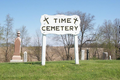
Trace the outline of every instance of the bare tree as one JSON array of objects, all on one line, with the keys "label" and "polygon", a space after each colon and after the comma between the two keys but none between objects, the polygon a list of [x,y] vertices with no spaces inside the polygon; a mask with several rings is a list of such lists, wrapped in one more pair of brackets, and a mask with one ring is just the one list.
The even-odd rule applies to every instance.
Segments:
[{"label": "bare tree", "polygon": [[38,61],[42,60],[41,59],[41,49],[42,51],[41,46],[41,35],[40,31],[36,31],[36,37],[34,39],[35,42],[34,43],[33,51],[35,56],[36,56]]},{"label": "bare tree", "polygon": [[[47,61],[51,61],[56,60],[54,59],[58,57],[54,57],[56,53],[54,53],[54,48],[51,47],[53,46],[47,45],[46,48],[46,59]],[[52,49],[52,53],[50,52]]]},{"label": "bare tree", "polygon": [[70,48],[72,48],[74,44],[74,43],[73,39],[74,41],[74,36],[71,34],[67,34],[69,35],[61,35],[62,41],[62,42],[64,45],[65,52],[67,57],[67,60],[69,60],[70,54]]},{"label": "bare tree", "polygon": [[113,27],[114,27],[113,30],[113,40],[115,44],[116,52],[115,51],[116,55],[116,59],[118,55],[119,45],[119,41],[120,37],[119,33],[120,35],[119,29],[120,23],[120,19],[115,18],[117,19],[114,20]]},{"label": "bare tree", "polygon": [[70,34],[64,34],[66,35],[62,35],[54,37],[55,40],[58,41],[62,42],[62,43],[64,46],[64,48],[66,56],[66,60],[69,60],[70,56],[71,58],[70,53],[70,48],[74,47],[74,35]]},{"label": "bare tree", "polygon": [[[4,27],[1,26],[1,23],[0,25],[0,40],[4,40],[3,39],[3,33],[4,29],[3,31]],[[0,41],[0,42],[1,42],[2,41]]]},{"label": "bare tree", "polygon": [[[3,37],[3,28],[0,23],[0,47],[2,47],[2,43]],[[0,63],[2,60],[1,54],[0,53]]]},{"label": "bare tree", "polygon": [[106,50],[109,54],[110,56],[111,54],[113,59],[114,58],[116,58],[114,57],[113,56],[115,56],[116,53],[116,57],[117,59],[117,57],[119,46],[118,46],[120,34],[119,36],[119,30],[120,20],[119,19],[115,19],[113,22],[113,24],[111,20],[105,20],[103,24],[100,26],[99,27],[97,35],[97,42],[101,44],[101,45],[104,49],[105,52]]},{"label": "bare tree", "polygon": [[[91,28],[92,30],[94,25],[92,22],[94,19],[94,15],[83,13],[82,13],[78,11],[79,12],[76,12],[79,16],[81,20],[81,22],[80,26],[81,30],[79,36],[79,43],[80,41],[79,50],[79,57],[82,49],[83,44],[89,41],[94,41],[94,35],[93,37],[94,34],[90,32]],[[93,33],[93,30],[92,31]],[[87,33],[88,33],[88,34],[87,35]]]},{"label": "bare tree", "polygon": [[66,55],[63,53],[65,53],[64,50],[65,52],[64,47],[57,47],[52,49],[54,52],[55,54],[56,52],[57,57],[55,59],[59,57],[60,57],[61,60],[66,60]]},{"label": "bare tree", "polygon": [[102,43],[102,47],[104,48],[104,51],[107,51],[109,55],[113,55],[113,54],[115,50],[114,36],[115,32],[114,34],[114,28],[112,23],[111,20],[105,20],[103,24],[99,27],[99,36],[100,34],[99,38],[99,40],[100,38],[99,43]]},{"label": "bare tree", "polygon": [[94,41],[94,35],[93,37],[94,34],[90,32],[91,29],[93,33],[93,29],[94,23],[93,25],[94,15],[83,13],[79,11],[69,12],[71,11],[69,11],[65,13],[57,13],[59,14],[72,15],[78,15],[79,16],[81,20],[80,27],[81,31],[80,31],[78,39],[79,39],[79,45],[80,43],[79,48],[79,57],[80,59],[80,55],[82,48],[83,44],[89,41]]},{"label": "bare tree", "polygon": [[4,46],[6,47],[5,50],[5,61],[9,61],[9,56],[8,55],[11,51],[11,47],[10,49],[11,44],[9,44],[13,41],[11,41],[13,36],[12,26],[13,18],[11,18],[9,14],[6,16],[5,24],[4,33],[4,40],[6,45]]}]

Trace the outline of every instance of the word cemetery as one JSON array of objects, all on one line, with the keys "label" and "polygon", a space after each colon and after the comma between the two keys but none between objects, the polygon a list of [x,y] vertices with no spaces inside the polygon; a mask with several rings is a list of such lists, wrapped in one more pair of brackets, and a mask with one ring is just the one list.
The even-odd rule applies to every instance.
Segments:
[{"label": "word cemetery", "polygon": [[79,26],[43,26],[42,29],[44,31],[77,31],[78,27]]},{"label": "word cemetery", "polygon": [[45,60],[46,52],[46,34],[62,34],[60,35],[65,34],[73,34],[74,36],[74,45],[75,59],[75,63],[78,64],[79,64],[78,48],[78,38],[77,34],[78,35],[80,31],[80,21],[81,23],[79,16],[75,15],[70,16],[62,15],[53,15],[55,16],[49,15],[42,15],[40,20],[41,24],[40,31],[41,29],[42,37],[42,63],[40,64],[45,65],[46,58]]}]

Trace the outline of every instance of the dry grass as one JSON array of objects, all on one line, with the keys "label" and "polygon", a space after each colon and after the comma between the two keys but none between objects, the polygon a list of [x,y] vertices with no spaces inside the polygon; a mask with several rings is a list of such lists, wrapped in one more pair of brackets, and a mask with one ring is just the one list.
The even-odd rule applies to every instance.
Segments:
[{"label": "dry grass", "polygon": [[[50,46],[46,48],[46,57],[47,61],[59,61],[67,59],[66,58],[66,54],[64,50],[64,47],[59,47],[61,46],[57,47],[52,47]],[[28,52],[28,61],[38,61],[36,56],[35,55],[34,51],[32,51],[34,50],[28,47],[23,47],[23,52],[26,51]],[[99,55],[100,60],[102,58],[103,48],[99,48],[96,54],[95,53],[96,49],[94,48],[89,48],[88,47],[89,51],[89,58],[93,58],[93,57],[95,54],[98,59],[98,53]],[[0,62],[3,62],[4,60],[4,54],[3,51],[2,53],[3,49],[4,48],[0,47]],[[69,53],[70,57],[69,60],[71,60],[71,56],[74,61],[74,48],[71,48],[70,51],[70,55]],[[13,53],[10,53],[9,55],[10,57],[10,61],[12,58]],[[84,48],[82,49],[85,50],[85,60],[86,58],[86,50],[87,48]],[[41,54],[40,55],[41,57]]]}]

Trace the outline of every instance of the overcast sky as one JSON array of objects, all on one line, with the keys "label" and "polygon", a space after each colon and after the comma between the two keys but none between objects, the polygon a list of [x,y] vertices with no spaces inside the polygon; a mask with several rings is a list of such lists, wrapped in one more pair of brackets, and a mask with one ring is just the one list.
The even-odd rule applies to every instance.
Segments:
[{"label": "overcast sky", "polygon": [[[17,29],[23,26],[23,25],[27,27],[28,32],[32,38],[35,34],[35,31],[39,29],[40,29],[40,21],[41,15],[45,14],[52,15],[56,14],[58,12],[76,11],[78,10],[82,12],[89,13],[95,16],[95,21],[94,19],[95,27],[94,25],[95,29],[97,26],[102,24],[104,20],[109,20],[113,21],[115,18],[119,18],[120,20],[120,0],[0,0],[0,23],[2,26],[6,23],[4,23],[7,13],[8,14],[14,19],[13,24],[13,30],[14,32],[16,28]],[[46,42],[52,45],[53,43],[50,41]]]}]

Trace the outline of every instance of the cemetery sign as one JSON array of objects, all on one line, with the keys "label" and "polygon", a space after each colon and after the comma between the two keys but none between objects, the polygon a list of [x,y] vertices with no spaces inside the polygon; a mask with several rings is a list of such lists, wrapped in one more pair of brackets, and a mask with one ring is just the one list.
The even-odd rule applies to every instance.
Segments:
[{"label": "cemetery sign", "polygon": [[75,63],[78,64],[79,64],[78,48],[78,38],[77,34],[78,35],[80,31],[80,21],[81,23],[79,16],[75,15],[70,16],[62,15],[53,15],[55,16],[51,15],[42,15],[40,20],[41,24],[40,31],[41,29],[42,37],[42,63],[40,64],[45,65],[46,58],[45,60],[46,54],[46,34],[73,34],[74,36],[74,45],[75,59]]},{"label": "cemetery sign", "polygon": [[79,16],[75,15],[70,16],[62,15],[53,15],[55,16],[49,15],[42,15],[41,18],[40,23],[41,21],[41,33],[44,34],[79,34],[80,30],[80,21]]}]

